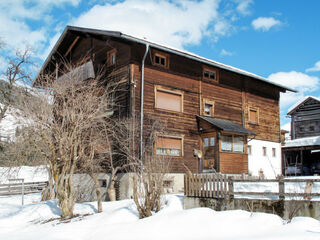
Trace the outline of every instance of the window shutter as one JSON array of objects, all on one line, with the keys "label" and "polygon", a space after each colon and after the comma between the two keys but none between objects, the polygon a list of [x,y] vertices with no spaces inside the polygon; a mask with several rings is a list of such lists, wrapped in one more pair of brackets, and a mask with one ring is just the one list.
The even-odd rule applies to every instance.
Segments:
[{"label": "window shutter", "polygon": [[156,103],[156,107],[168,110],[176,111],[180,112],[182,111],[181,102],[181,95],[167,92],[159,90],[157,90]]}]

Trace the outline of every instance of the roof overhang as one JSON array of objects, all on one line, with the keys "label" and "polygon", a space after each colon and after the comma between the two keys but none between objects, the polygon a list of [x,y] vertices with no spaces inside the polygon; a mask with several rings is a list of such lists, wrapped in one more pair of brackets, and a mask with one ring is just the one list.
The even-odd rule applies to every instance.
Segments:
[{"label": "roof overhang", "polygon": [[227,132],[239,134],[244,135],[252,136],[256,136],[257,134],[250,130],[245,128],[244,127],[229,120],[228,120],[217,118],[206,116],[197,116],[197,117],[198,120],[202,120],[208,123],[213,127],[219,130]]},{"label": "roof overhang", "polygon": [[68,32],[81,33],[81,34],[106,36],[120,38],[124,39],[128,41],[134,42],[146,45],[147,43],[151,47],[188,58],[196,61],[226,70],[256,79],[276,87],[282,92],[290,91],[293,92],[297,92],[296,90],[287,87],[283,85],[272,82],[265,78],[238,68],[205,58],[189,52],[180,50],[170,47],[165,46],[160,44],[148,41],[144,39],[139,38],[124,34],[118,31],[111,31],[86,28],[71,26],[66,26],[62,34],[49,54],[37,75],[36,80],[46,67],[51,60],[53,55],[56,51],[65,38]]}]

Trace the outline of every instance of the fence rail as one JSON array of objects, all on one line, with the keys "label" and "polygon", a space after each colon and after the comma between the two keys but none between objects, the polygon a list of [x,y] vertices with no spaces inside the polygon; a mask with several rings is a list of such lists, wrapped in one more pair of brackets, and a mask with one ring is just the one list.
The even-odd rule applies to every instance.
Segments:
[{"label": "fence rail", "polygon": [[22,194],[23,191],[25,193],[23,194],[36,193],[41,192],[44,188],[48,186],[48,182],[46,181],[42,181],[44,182],[32,182],[22,183],[24,182],[16,183],[0,184],[0,196],[9,195],[17,195]]},{"label": "fence rail", "polygon": [[[320,197],[320,193],[312,193],[312,189],[314,182],[320,182],[320,179],[271,179],[273,180],[268,179],[264,180],[258,179],[234,179],[231,177],[224,174],[186,174],[184,178],[184,192],[185,196],[195,197],[212,198],[232,198],[236,195],[238,197],[253,196],[274,197],[278,197],[279,199],[283,199],[286,197],[303,197],[307,199],[313,197]],[[278,192],[254,191],[235,191],[235,183],[278,183]],[[305,187],[303,192],[285,192],[285,183],[305,183],[311,187]]]}]

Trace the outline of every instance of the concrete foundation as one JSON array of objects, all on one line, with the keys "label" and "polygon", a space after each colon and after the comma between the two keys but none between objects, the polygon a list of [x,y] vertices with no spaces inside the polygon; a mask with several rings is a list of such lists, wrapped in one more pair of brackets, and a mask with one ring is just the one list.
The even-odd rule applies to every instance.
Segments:
[{"label": "concrete foundation", "polygon": [[199,207],[208,207],[215,210],[219,211],[226,210],[233,210],[238,209],[245,210],[251,212],[262,212],[276,214],[285,219],[291,219],[292,217],[299,216],[311,217],[320,220],[320,201],[314,201],[286,200],[271,200],[249,199],[222,199],[206,198],[188,197],[184,197],[184,208],[187,209]]},{"label": "concrete foundation", "polygon": [[[95,186],[93,181],[89,175],[85,174],[74,174],[73,179],[75,190],[75,198],[77,202],[81,202],[94,201],[96,200]],[[117,176],[117,180],[119,184],[118,190],[118,194],[119,200],[133,198],[133,179],[134,173],[119,173]],[[166,175],[164,183],[165,187],[165,193],[180,193],[184,191],[184,174],[177,174],[171,173]],[[103,201],[107,201],[108,197],[107,190],[110,184],[111,174],[100,173],[98,176]]]}]

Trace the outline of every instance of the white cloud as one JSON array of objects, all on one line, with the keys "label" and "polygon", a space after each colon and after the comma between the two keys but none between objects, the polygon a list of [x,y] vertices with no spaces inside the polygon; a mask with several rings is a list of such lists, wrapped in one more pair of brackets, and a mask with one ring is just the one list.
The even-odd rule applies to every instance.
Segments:
[{"label": "white cloud", "polygon": [[221,56],[233,56],[233,53],[228,51],[224,49],[222,49],[220,53]]},{"label": "white cloud", "polygon": [[[61,8],[66,5],[77,6],[81,0],[14,0],[6,1],[2,0],[0,3],[0,36],[6,44],[7,49],[13,49],[22,48],[27,45],[36,50],[42,49],[46,42],[48,33],[50,26],[49,22],[51,21],[52,17],[50,14],[52,9],[57,7]],[[41,25],[47,27],[37,27],[37,22]]]},{"label": "white cloud", "polygon": [[216,40],[220,37],[226,35],[229,29],[228,21],[218,14],[219,0],[204,0],[200,1],[186,0],[188,1],[176,0],[172,1],[166,0],[159,1],[153,0],[148,1],[140,0],[126,0],[118,3],[100,5],[96,5],[79,17],[73,20],[71,24],[84,27],[121,31],[125,33],[139,37],[144,37],[150,40],[180,48],[189,44],[199,44],[204,36],[209,36]]},{"label": "white cloud", "polygon": [[320,61],[319,61],[315,63],[314,67],[313,67],[306,69],[306,72],[315,72],[320,71]]},{"label": "white cloud", "polygon": [[280,105],[281,109],[284,109],[290,106],[300,100],[303,99],[306,94],[308,95],[318,89],[318,85],[320,81],[320,79],[319,78],[315,76],[311,76],[304,73],[293,71],[289,72],[280,72],[269,75],[268,79],[272,81],[273,82],[295,89],[299,92],[297,93],[288,92],[286,93],[282,93],[280,99]]},{"label": "white cloud", "polygon": [[260,17],[256,19],[255,18],[252,22],[252,25],[255,30],[260,30],[264,32],[269,31],[271,27],[280,26],[282,24],[281,21],[278,20],[272,17]]},{"label": "white cloud", "polygon": [[250,7],[253,3],[253,0],[236,0],[234,1],[238,3],[238,4],[237,8],[236,8],[239,13],[243,15],[249,15],[251,13],[250,8]]}]

